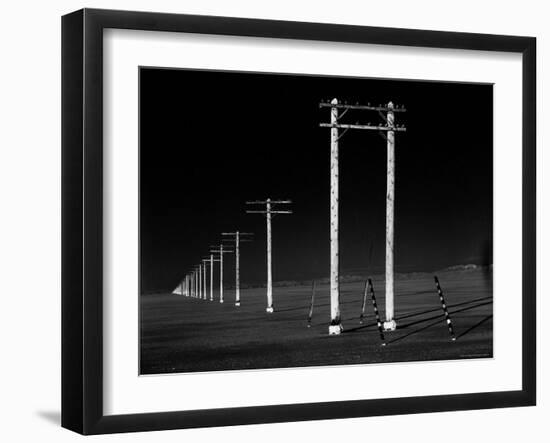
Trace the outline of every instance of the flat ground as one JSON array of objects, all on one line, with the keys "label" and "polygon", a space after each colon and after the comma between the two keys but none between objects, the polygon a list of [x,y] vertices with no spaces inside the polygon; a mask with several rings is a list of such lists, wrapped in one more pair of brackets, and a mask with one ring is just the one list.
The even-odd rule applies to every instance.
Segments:
[{"label": "flat ground", "polygon": [[[418,274],[402,276],[396,280],[395,314],[399,329],[385,334],[386,346],[382,346],[370,300],[367,301],[364,324],[359,323],[364,282],[341,282],[341,308],[344,333],[338,336],[328,336],[330,316],[329,288],[327,284],[317,284],[311,328],[306,327],[311,295],[311,284],[274,288],[274,314],[266,314],[266,288],[241,289],[241,307],[234,306],[234,290],[224,290],[225,304],[218,303],[218,291],[214,292],[215,302],[170,294],[141,296],[141,374],[310,366],[493,357],[493,315],[492,272],[477,270],[446,271],[438,273],[457,339],[454,343],[450,338],[434,283],[432,274]],[[385,302],[383,278],[373,280],[379,310],[383,320]]]}]

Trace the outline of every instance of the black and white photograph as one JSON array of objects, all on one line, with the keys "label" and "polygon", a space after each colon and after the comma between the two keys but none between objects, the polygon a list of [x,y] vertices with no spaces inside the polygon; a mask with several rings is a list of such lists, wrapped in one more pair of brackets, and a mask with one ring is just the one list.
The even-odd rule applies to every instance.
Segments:
[{"label": "black and white photograph", "polygon": [[543,377],[550,369],[549,277],[550,259],[550,162],[549,147],[550,87],[541,87],[550,74],[550,30],[546,2],[399,0],[380,2],[292,0],[110,1],[31,0],[3,3],[0,137],[2,314],[1,324],[1,442],[59,443],[92,442],[342,443],[357,439],[389,443],[514,443],[549,434],[550,386]]},{"label": "black and white photograph", "polygon": [[238,370],[247,370],[493,358],[493,84],[305,75],[301,74],[139,67],[139,371],[141,375]]}]

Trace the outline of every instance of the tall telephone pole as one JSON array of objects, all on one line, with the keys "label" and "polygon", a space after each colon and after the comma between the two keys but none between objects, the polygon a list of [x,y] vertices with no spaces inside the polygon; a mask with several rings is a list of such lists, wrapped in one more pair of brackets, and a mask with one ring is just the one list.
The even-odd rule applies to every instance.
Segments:
[{"label": "tall telephone pole", "polygon": [[[331,322],[329,326],[329,334],[334,335],[340,334],[343,329],[341,322],[341,318],[339,302],[339,236],[339,166],[338,129],[331,126],[330,176],[330,262],[331,266],[330,271],[330,288],[331,310]],[[331,111],[331,124],[334,125],[338,122],[338,108],[332,106]],[[337,100],[333,99],[331,104],[338,104]]]},{"label": "tall telephone pole", "polygon": [[201,293],[201,280],[200,267],[198,266],[196,266],[195,271],[195,275],[196,285],[195,283],[196,290],[195,297],[200,299]]},{"label": "tall telephone pole", "polygon": [[193,294],[193,298],[196,298],[197,296],[197,288],[198,290],[197,281],[197,271],[195,267],[192,272],[192,284]]},{"label": "tall telephone pole", "polygon": [[[214,262],[219,262],[220,260],[219,259],[214,257],[213,253],[211,253],[210,256],[205,258],[209,263],[210,261],[210,299],[211,303],[214,300],[213,295],[213,286],[214,266]],[[206,300],[206,295],[205,298]]]},{"label": "tall telephone pole", "polygon": [[267,229],[267,302],[266,313],[273,313],[274,309],[273,307],[272,286],[272,243],[271,224],[272,216],[278,214],[292,214],[292,211],[288,210],[274,210],[272,205],[285,204],[291,204],[292,200],[272,200],[269,198],[264,201],[247,201],[246,205],[267,205],[265,210],[246,210],[246,213],[253,214],[251,213],[264,214],[266,217]]},{"label": "tall telephone pole", "polygon": [[197,290],[196,297],[200,299],[201,297],[201,280],[202,282],[201,274],[201,270],[199,266],[197,264],[196,269],[196,279],[197,281],[196,286]]},{"label": "tall telephone pole", "polygon": [[235,306],[240,306],[240,243],[245,242],[252,241],[250,237],[254,233],[249,233],[237,231],[235,232],[223,232],[222,236],[228,237],[228,240],[234,241],[235,251],[235,291]]},{"label": "tall telephone pole", "polygon": [[[204,258],[202,259],[203,267],[203,299],[207,301],[207,263],[209,262],[209,258]],[[211,275],[212,273],[212,268],[211,270]]]},{"label": "tall telephone pole", "polygon": [[199,264],[197,268],[198,270],[198,298],[201,299],[202,297],[202,264]]},{"label": "tall telephone pole", "polygon": [[[331,260],[330,285],[331,307],[331,322],[329,328],[329,334],[334,335],[340,334],[343,329],[340,318],[339,299],[340,290],[339,285],[339,247],[338,238],[339,232],[338,219],[339,191],[338,187],[339,177],[339,165],[338,161],[339,147],[338,143],[341,137],[349,130],[375,130],[387,141],[386,226],[386,318],[384,324],[384,330],[396,330],[396,324],[394,314],[394,209],[395,187],[395,132],[406,131],[406,127],[395,125],[394,112],[405,112],[404,107],[396,107],[391,101],[386,105],[373,106],[369,105],[355,105],[341,104],[335,97],[330,103],[326,102],[320,103],[320,107],[330,108],[331,114],[330,123],[320,123],[320,127],[326,127],[331,129],[331,152],[330,181],[331,185],[330,212],[331,226],[330,230]],[[377,111],[383,122],[379,124],[344,124],[339,121],[349,110],[372,111]],[[345,130],[339,135],[340,128]],[[339,116],[339,110],[344,111]]]},{"label": "tall telephone pole", "polygon": [[211,248],[217,248],[215,249],[211,249],[210,252],[219,254],[220,268],[220,298],[219,302],[224,304],[223,291],[223,254],[233,252],[233,251],[225,249],[223,243],[221,243],[217,246],[211,246]]},{"label": "tall telephone pole", "polygon": [[[394,209],[395,187],[395,134],[394,130],[387,130],[387,176],[386,199],[386,265],[385,270],[386,292],[386,305],[385,309],[386,315],[386,320],[384,323],[384,329],[392,331],[396,329],[396,322],[394,318]],[[394,106],[392,102],[388,102],[387,123],[389,128],[394,128],[394,114],[393,110]]]}]

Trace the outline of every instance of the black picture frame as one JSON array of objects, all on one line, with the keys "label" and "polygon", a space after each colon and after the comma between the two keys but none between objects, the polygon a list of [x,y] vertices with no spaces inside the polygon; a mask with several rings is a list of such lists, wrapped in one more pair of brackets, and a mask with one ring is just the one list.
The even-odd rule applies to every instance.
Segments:
[{"label": "black picture frame", "polygon": [[[525,406],[536,404],[536,93],[536,38],[524,37],[325,24],[157,13],[83,9],[64,16],[62,20],[62,426],[83,434],[95,434],[340,418]],[[103,278],[103,193],[102,174],[103,152],[103,30],[108,28],[308,40],[508,52],[522,54],[522,198],[522,253],[522,390],[512,391],[297,404],[269,405],[262,406],[105,416],[103,410],[103,308],[102,292]]]}]

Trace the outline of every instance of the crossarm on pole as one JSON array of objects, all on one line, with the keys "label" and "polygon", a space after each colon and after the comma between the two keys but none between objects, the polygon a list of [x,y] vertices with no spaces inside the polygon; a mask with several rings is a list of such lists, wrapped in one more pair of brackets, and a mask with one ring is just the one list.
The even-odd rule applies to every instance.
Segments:
[{"label": "crossarm on pole", "polygon": [[389,126],[379,125],[375,126],[371,125],[347,124],[338,124],[324,123],[320,123],[319,126],[321,127],[328,128],[349,129],[372,130],[383,131],[387,131],[406,132],[406,128],[403,126]]},{"label": "crossarm on pole", "polygon": [[[379,106],[361,105],[355,104],[357,105],[351,105],[343,103],[341,104],[335,104],[328,102],[322,102],[318,104],[320,108],[327,107],[327,108],[348,109],[370,110],[375,111],[381,111],[386,112],[390,110],[390,108],[386,106]],[[403,105],[400,107],[396,105],[390,111],[397,112],[407,112]]]}]

